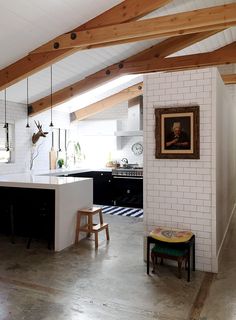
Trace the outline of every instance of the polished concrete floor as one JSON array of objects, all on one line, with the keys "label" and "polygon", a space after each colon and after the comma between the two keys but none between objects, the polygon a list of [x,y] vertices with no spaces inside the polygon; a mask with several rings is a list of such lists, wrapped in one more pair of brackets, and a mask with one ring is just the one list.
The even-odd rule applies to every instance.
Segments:
[{"label": "polished concrete floor", "polygon": [[204,307],[201,314],[201,320],[236,320],[236,216],[234,216],[230,225],[229,231],[227,235],[226,240],[224,244],[222,253],[223,253],[218,274],[214,276],[213,282],[210,288],[210,291],[208,297],[205,302]]},{"label": "polished concrete floor", "polygon": [[[94,251],[94,240],[82,240],[78,246],[74,246],[59,253],[54,253],[46,249],[46,245],[38,242],[32,242],[31,249],[27,251],[24,239],[18,239],[15,245],[11,244],[8,238],[0,237],[0,320],[93,320],[122,320],[131,319],[142,320],[154,319],[163,320],[236,319],[236,309],[234,303],[236,299],[236,257],[232,257],[230,253],[234,248],[230,245],[226,246],[225,255],[227,263],[212,284],[210,294],[202,312],[193,317],[193,307],[198,305],[196,301],[205,279],[205,273],[195,272],[190,283],[186,281],[185,272],[182,279],[177,279],[177,267],[160,266],[157,275],[146,276],[146,266],[143,260],[143,225],[140,219],[127,217],[105,216],[106,221],[110,224],[111,241],[107,244],[104,237],[100,236],[100,245],[98,251]],[[205,304],[200,301],[201,307]]]}]

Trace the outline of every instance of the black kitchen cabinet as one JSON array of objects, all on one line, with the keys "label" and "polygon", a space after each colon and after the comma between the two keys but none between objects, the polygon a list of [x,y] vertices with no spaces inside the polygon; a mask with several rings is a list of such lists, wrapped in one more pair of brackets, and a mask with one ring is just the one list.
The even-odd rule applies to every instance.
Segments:
[{"label": "black kitchen cabinet", "polygon": [[69,176],[78,177],[84,177],[93,178],[93,203],[95,204],[108,205],[113,205],[113,193],[112,182],[113,178],[111,172],[101,171],[90,171],[86,172],[70,174]]},{"label": "black kitchen cabinet", "polygon": [[94,172],[94,178],[93,176],[94,186],[94,203],[98,204],[107,205],[113,205],[113,178],[111,173],[109,172],[100,172],[96,171],[98,172]]},{"label": "black kitchen cabinet", "polygon": [[55,229],[55,191],[48,189],[27,188],[13,187],[5,187],[1,186],[0,189],[1,206],[0,215],[1,220],[0,227],[0,233],[12,234],[12,241],[14,241],[14,234],[17,236],[21,236],[36,239],[43,239],[48,241],[48,246],[52,248],[54,247]]},{"label": "black kitchen cabinet", "polygon": [[93,203],[101,205],[111,205],[135,208],[143,208],[143,179],[140,177],[136,177],[112,176],[112,172],[102,171],[89,171],[87,172],[77,173],[71,174],[68,176],[79,177],[84,177],[93,178]]}]

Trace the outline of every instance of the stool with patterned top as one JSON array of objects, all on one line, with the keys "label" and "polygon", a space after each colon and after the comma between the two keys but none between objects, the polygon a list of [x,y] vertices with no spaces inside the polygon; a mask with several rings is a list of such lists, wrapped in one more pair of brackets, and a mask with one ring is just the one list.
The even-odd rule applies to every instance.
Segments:
[{"label": "stool with patterned top", "polygon": [[190,281],[190,262],[191,248],[192,250],[192,268],[195,272],[195,235],[190,231],[159,227],[158,227],[152,231],[147,238],[147,274],[149,274],[150,248],[150,244],[152,243],[156,246],[153,247],[151,255],[154,269],[155,272],[155,267],[158,257],[162,258],[162,262],[164,257],[165,258],[174,260],[178,261],[178,273],[180,278],[181,275],[182,262],[185,262],[185,267],[187,267],[188,273],[187,280]]}]

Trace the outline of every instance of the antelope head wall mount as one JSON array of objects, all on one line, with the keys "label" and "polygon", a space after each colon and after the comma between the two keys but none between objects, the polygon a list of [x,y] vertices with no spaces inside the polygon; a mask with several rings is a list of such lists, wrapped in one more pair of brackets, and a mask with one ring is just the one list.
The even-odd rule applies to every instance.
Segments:
[{"label": "antelope head wall mount", "polygon": [[49,133],[48,132],[44,132],[42,129],[42,126],[38,120],[38,124],[36,121],[34,121],[38,129],[38,132],[33,134],[32,139],[32,143],[35,144],[36,144],[40,137],[47,137],[45,136]]}]

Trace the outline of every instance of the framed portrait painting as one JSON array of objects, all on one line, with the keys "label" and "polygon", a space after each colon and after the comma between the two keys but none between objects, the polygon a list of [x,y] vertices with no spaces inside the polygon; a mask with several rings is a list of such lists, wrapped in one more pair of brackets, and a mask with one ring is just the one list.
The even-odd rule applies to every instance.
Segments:
[{"label": "framed portrait painting", "polygon": [[156,130],[155,134],[156,142],[156,158],[177,159],[200,159],[199,142],[199,106],[190,106],[188,107],[164,108],[159,108],[155,109],[156,125]]}]

